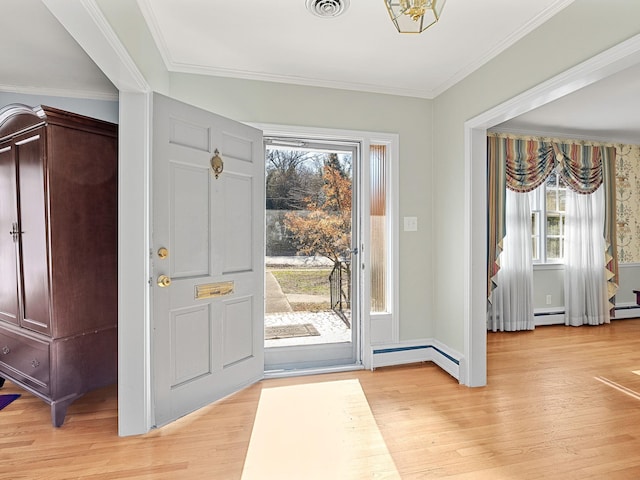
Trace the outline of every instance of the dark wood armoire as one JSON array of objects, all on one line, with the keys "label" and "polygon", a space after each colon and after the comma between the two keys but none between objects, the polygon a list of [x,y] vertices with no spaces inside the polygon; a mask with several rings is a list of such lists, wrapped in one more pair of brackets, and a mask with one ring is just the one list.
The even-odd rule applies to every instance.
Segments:
[{"label": "dark wood armoire", "polygon": [[45,106],[30,108],[23,105],[11,105],[0,109],[0,387],[7,378],[50,404],[52,421],[55,426],[62,426],[69,404],[88,391],[114,383],[117,378],[117,125]]}]

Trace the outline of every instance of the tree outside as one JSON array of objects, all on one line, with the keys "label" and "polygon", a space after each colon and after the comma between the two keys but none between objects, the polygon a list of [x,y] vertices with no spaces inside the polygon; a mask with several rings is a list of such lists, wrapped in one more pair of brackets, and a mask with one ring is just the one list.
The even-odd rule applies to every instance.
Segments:
[{"label": "tree outside", "polygon": [[[347,266],[345,278],[350,278],[349,264],[351,243],[352,178],[351,155],[294,149],[268,149],[267,154],[266,179],[267,235],[267,256],[303,258],[308,257],[322,257],[328,260],[322,270],[326,276],[325,290],[328,294],[329,284],[326,264]],[[287,288],[300,284],[300,291],[306,283],[302,271],[298,282],[294,279]]]}]

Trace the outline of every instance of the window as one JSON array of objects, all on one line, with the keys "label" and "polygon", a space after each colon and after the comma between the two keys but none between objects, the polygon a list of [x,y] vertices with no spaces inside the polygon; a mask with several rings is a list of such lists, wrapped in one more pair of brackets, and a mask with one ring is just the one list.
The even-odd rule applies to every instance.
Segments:
[{"label": "window", "polygon": [[371,270],[371,312],[387,312],[387,273],[388,257],[387,246],[389,242],[387,237],[388,233],[387,214],[387,167],[386,163],[387,145],[370,145],[370,217],[371,234],[370,238],[371,248],[370,254]]},{"label": "window", "polygon": [[566,197],[567,186],[555,170],[540,186],[531,192],[532,226],[532,244],[533,260],[535,264],[554,263],[562,263],[564,255]]}]

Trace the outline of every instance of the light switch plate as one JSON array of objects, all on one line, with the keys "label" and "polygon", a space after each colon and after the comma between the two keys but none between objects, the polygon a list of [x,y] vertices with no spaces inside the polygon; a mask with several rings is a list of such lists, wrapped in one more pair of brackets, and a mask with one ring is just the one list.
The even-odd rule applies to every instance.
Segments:
[{"label": "light switch plate", "polygon": [[416,217],[404,217],[404,231],[418,231],[418,218]]}]

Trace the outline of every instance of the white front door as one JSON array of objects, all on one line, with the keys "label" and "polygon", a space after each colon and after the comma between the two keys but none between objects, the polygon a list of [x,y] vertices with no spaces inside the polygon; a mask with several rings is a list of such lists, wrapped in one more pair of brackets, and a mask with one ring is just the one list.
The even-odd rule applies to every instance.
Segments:
[{"label": "white front door", "polygon": [[[152,184],[152,313],[153,391],[156,426],[165,424],[261,379],[264,372],[264,246],[264,157],[261,131],[155,93],[153,97]],[[212,163],[222,161],[222,171],[216,176]]]}]

